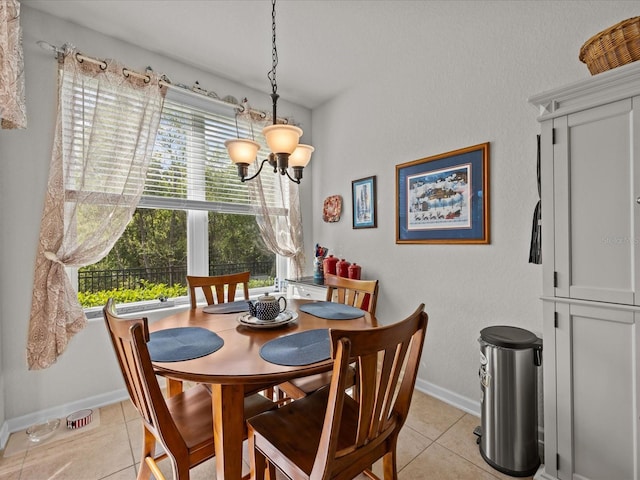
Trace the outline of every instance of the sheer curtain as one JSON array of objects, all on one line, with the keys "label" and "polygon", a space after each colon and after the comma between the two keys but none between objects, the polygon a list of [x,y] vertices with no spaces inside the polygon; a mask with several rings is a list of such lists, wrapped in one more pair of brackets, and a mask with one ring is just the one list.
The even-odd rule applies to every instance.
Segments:
[{"label": "sheer curtain", "polygon": [[23,129],[27,126],[24,84],[24,65],[21,30],[19,21],[20,17],[20,3],[16,0],[0,0],[0,124],[3,129]]},{"label": "sheer curtain", "polygon": [[77,294],[64,267],[80,267],[97,262],[107,254],[126,227],[140,199],[152,153],[166,89],[159,86],[159,78],[152,72],[145,77],[128,72],[124,66],[112,61],[99,63],[83,60],[72,47],[65,46],[65,53],[60,55],[58,110],[54,143],[36,260],[27,350],[28,365],[31,370],[49,367],[63,353],[71,337],[86,325],[86,318],[77,298]]},{"label": "sheer curtain", "polygon": [[[257,199],[258,214],[256,216],[257,223],[263,240],[267,248],[272,252],[288,258],[289,262],[289,273],[298,278],[303,275],[305,262],[302,222],[298,185],[292,182],[285,176],[274,173],[272,168],[267,164],[260,175],[253,180],[249,181],[249,193],[252,199]],[[270,207],[263,192],[261,175],[273,175],[279,177],[276,181],[276,193],[278,206]],[[270,119],[259,120],[249,114],[237,114],[244,120],[252,122],[252,129],[261,129],[268,123]],[[250,108],[245,104],[245,112],[249,112]],[[282,211],[288,212],[283,216]]]}]

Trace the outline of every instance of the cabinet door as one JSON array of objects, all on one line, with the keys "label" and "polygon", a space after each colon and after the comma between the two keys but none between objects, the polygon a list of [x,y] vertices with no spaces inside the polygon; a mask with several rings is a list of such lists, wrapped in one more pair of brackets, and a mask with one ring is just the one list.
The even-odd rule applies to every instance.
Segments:
[{"label": "cabinet door", "polygon": [[557,304],[558,322],[555,338],[557,406],[557,442],[558,464],[557,477],[561,479],[638,479],[638,374],[636,365],[638,338],[636,324],[638,313],[601,307],[570,304]]},{"label": "cabinet door", "polygon": [[553,147],[554,189],[555,270],[557,274],[556,296],[625,304],[637,304],[635,252],[639,252],[634,227],[637,207],[635,199],[634,175],[638,176],[635,171],[634,157],[638,157],[637,146],[638,116],[633,107],[633,99],[619,101],[554,119],[555,143]]}]

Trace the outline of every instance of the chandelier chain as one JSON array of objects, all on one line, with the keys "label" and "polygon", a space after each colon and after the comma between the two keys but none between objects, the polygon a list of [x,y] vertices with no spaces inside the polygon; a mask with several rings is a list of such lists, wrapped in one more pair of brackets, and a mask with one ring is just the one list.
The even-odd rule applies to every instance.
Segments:
[{"label": "chandelier chain", "polygon": [[[271,95],[273,110],[272,119],[273,125],[264,127],[263,132],[270,150],[268,157],[262,161],[255,175],[248,176],[249,168],[260,148],[260,144],[256,143],[250,114],[249,118],[249,124],[251,128],[251,137],[255,140],[227,140],[225,144],[232,162],[236,164],[241,182],[254,180],[260,173],[267,162],[273,169],[274,173],[279,173],[283,176],[287,176],[290,181],[300,185],[304,168],[308,163],[314,150],[312,146],[299,144],[299,138],[303,132],[299,127],[290,125],[278,125],[277,108],[277,103],[279,96],[277,92],[276,69],[278,62],[278,57],[276,41],[276,0],[271,0],[272,4],[272,69],[267,73],[272,89]],[[237,118],[236,114],[236,130],[238,130]],[[288,172],[290,168],[293,172],[293,176]]]},{"label": "chandelier chain", "polygon": [[276,0],[272,0],[272,67],[271,71],[267,75],[270,81],[272,88],[272,94],[277,94],[276,69],[278,62],[278,58],[276,42],[276,12],[275,8]]}]

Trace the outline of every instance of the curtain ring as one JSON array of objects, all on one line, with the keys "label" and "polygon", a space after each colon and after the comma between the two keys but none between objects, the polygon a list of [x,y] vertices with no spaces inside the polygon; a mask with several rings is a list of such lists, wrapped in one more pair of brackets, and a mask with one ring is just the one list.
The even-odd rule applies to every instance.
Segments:
[{"label": "curtain ring", "polygon": [[146,75],[144,81],[145,84],[149,84],[151,81],[151,77],[148,75]]},{"label": "curtain ring", "polygon": [[122,73],[125,78],[129,78],[130,75],[129,74],[126,68],[123,68],[122,71]]},{"label": "curtain ring", "polygon": [[79,56],[81,55],[80,52],[76,52],[75,56],[76,60],[77,61],[79,62],[77,63],[82,63],[85,61]]},{"label": "curtain ring", "polygon": [[99,64],[99,68],[103,71],[106,71],[108,66],[106,62],[105,63],[104,61]]}]

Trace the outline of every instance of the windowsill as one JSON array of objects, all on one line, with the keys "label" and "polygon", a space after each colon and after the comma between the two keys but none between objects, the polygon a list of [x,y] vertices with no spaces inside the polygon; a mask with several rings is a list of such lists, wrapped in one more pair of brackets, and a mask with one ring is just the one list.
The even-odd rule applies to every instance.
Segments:
[{"label": "windowsill", "polygon": [[[160,310],[166,310],[168,315],[169,310],[179,309],[189,305],[189,301],[188,297],[181,297],[179,298],[169,299],[165,301],[154,300],[138,302],[127,304],[118,304],[117,307],[118,314],[126,316],[135,313],[140,315],[144,315],[151,312],[156,312]],[[274,294],[282,294],[286,295],[286,289],[282,292],[274,289],[274,286],[269,287],[255,288],[250,291],[250,299],[255,299],[259,296],[269,293]],[[94,321],[97,319],[103,319],[103,306],[97,306],[84,309],[84,313],[89,321]]]},{"label": "windowsill", "polygon": [[[188,305],[189,301],[185,298],[183,299],[171,299],[164,301],[155,300],[138,302],[127,304],[121,304],[117,306],[118,315],[126,315],[134,313],[145,313],[160,310],[166,310],[181,306]],[[88,320],[101,319],[103,318],[103,307],[100,306],[83,309]]]}]

